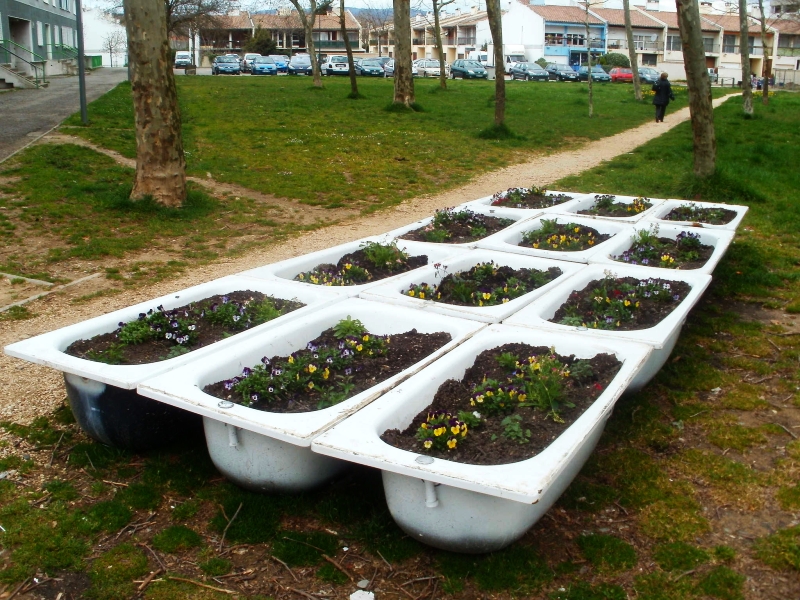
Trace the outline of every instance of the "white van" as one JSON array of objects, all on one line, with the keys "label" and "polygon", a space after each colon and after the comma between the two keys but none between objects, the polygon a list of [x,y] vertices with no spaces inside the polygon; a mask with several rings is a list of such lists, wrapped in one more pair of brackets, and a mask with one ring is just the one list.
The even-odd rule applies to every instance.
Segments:
[{"label": "white van", "polygon": [[472,60],[480,62],[482,65],[486,66],[488,63],[488,53],[485,51],[469,51],[467,59]]},{"label": "white van", "polygon": [[175,62],[174,66],[177,68],[181,68],[191,66],[193,63],[192,59],[191,52],[187,51],[177,51],[175,54]]}]

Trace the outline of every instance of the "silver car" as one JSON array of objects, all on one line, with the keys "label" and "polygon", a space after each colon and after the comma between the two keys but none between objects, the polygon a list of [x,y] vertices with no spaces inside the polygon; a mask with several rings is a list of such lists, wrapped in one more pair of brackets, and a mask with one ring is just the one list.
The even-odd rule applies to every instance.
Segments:
[{"label": "silver car", "polygon": [[[441,72],[439,60],[425,59],[417,62],[417,67],[420,77],[439,77]],[[446,64],[446,72],[448,70]]]}]

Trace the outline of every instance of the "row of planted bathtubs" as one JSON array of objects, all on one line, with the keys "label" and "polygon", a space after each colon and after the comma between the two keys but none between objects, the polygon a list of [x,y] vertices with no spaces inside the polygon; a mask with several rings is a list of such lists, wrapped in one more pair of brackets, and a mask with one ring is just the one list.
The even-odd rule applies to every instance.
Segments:
[{"label": "row of planted bathtubs", "polygon": [[355,462],[381,469],[390,513],[404,530],[426,544],[459,552],[486,552],[502,548],[522,536],[560,496],[591,454],[620,395],[642,388],[665,364],[688,314],[712,280],[710,274],[729,246],[747,207],[517,188],[445,211],[398,230],[225,277],[7,346],[6,354],[62,370],[73,413],[86,433],[106,444],[142,451],[168,442],[202,418],[210,456],[219,470],[237,485],[263,492],[294,492],[321,485]]}]

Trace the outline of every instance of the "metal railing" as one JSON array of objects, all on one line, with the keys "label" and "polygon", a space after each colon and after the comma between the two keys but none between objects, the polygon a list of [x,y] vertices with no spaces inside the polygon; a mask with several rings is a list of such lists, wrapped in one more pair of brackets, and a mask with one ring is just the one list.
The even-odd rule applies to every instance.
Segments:
[{"label": "metal railing", "polygon": [[796,57],[800,56],[800,47],[793,48],[785,47],[778,47],[777,51],[777,55],[779,56],[792,57]]},{"label": "metal railing", "polygon": [[[47,60],[29,49],[11,40],[5,39],[0,39],[0,63],[11,63],[11,55],[30,66],[33,71],[33,82],[38,89],[42,84],[47,83],[45,65]],[[29,55],[31,59],[36,58],[36,60],[27,59],[23,54]]]},{"label": "metal railing", "polygon": [[[722,49],[722,53],[735,54],[739,54],[740,50],[740,45],[723,44]],[[751,46],[749,49],[749,54],[752,56],[759,56],[763,55],[763,47],[755,47]]]},{"label": "metal railing", "polygon": [[78,50],[71,46],[64,44],[54,44],[47,47],[51,48],[52,58],[57,59],[78,59]]},{"label": "metal railing", "polygon": [[[661,52],[665,42],[659,40],[653,41],[634,40],[634,47],[636,51],[654,51]],[[627,40],[623,39],[609,39],[607,48],[612,49],[627,49],[628,47]]]},{"label": "metal railing", "polygon": [[[314,44],[315,48],[322,50],[323,49],[345,49],[345,44],[344,40],[314,40]],[[351,43],[357,44],[358,43],[351,40]]]},{"label": "metal railing", "polygon": [[476,37],[458,37],[456,41],[456,45],[476,45]]}]

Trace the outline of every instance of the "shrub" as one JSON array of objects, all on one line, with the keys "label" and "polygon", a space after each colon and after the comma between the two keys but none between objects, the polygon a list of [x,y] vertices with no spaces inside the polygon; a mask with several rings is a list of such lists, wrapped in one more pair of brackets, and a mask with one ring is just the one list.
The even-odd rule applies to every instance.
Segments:
[{"label": "shrub", "polygon": [[630,62],[629,57],[621,53],[608,53],[600,57],[599,62],[601,66],[618,67],[630,67]]}]

